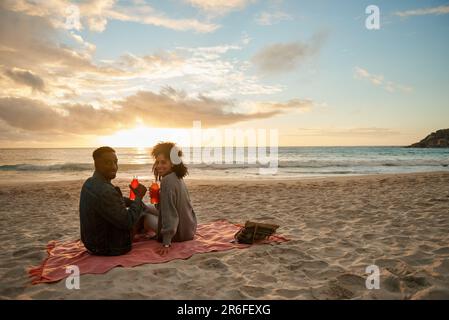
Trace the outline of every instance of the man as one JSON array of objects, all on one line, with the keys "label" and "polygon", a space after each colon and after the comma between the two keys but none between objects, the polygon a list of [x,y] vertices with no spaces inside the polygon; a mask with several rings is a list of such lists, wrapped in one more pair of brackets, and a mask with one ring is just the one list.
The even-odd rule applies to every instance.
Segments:
[{"label": "man", "polygon": [[114,187],[110,182],[116,177],[116,173],[118,169],[118,162],[115,150],[109,147],[100,147],[93,152],[93,157],[95,165],[95,171],[92,177],[86,180],[82,188],[80,198],[80,223],[81,239],[85,246],[92,254],[110,256],[117,255],[121,255],[131,250],[132,240],[132,230],[135,225],[141,216],[145,207],[142,200],[147,190],[145,186],[140,184],[133,190],[137,198],[133,201],[123,197],[119,187]]}]

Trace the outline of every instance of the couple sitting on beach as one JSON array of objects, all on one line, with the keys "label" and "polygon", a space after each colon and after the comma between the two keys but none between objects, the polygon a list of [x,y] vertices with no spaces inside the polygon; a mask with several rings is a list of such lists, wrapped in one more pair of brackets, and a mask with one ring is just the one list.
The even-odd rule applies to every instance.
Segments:
[{"label": "couple sitting on beach", "polygon": [[80,222],[81,240],[88,251],[95,255],[111,256],[124,254],[131,250],[134,235],[142,231],[146,233],[152,231],[156,233],[156,239],[162,244],[157,253],[164,255],[168,253],[172,242],[192,240],[196,231],[197,221],[183,177],[187,174],[187,169],[183,162],[171,161],[171,155],[177,154],[179,161],[182,153],[172,142],[158,143],[152,150],[152,155],[155,161],[153,171],[157,179],[161,181],[160,196],[160,204],[156,206],[143,204],[142,199],[147,191],[146,187],[140,184],[135,188],[131,187],[136,196],[135,201],[123,196],[119,187],[112,185],[111,180],[115,179],[118,168],[118,160],[114,149],[107,147],[98,148],[93,153],[95,172],[83,185],[80,198]]}]

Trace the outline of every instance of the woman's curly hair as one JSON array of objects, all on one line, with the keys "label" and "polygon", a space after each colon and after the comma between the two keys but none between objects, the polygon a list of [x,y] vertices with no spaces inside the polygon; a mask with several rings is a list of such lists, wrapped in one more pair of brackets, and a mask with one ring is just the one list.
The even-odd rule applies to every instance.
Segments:
[{"label": "woman's curly hair", "polygon": [[177,148],[173,151],[176,152],[177,149],[177,155],[180,160],[183,155],[182,151],[172,142],[160,142],[152,148],[151,154],[155,160],[153,165],[152,170],[157,180],[161,179],[157,172],[157,157],[161,154],[167,159],[171,161],[173,165],[172,170],[178,178],[183,178],[188,174],[188,170],[182,161],[178,164],[175,164],[171,159],[170,155],[173,148]]}]

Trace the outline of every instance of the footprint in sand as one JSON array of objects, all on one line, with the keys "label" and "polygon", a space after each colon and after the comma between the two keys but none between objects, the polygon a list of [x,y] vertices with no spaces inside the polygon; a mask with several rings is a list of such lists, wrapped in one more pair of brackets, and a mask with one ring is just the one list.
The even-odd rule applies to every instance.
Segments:
[{"label": "footprint in sand", "polygon": [[266,284],[267,283],[274,283],[278,282],[278,279],[272,276],[261,273],[256,273],[254,277],[254,280],[259,281]]},{"label": "footprint in sand", "polygon": [[242,287],[241,286],[241,291],[245,294],[246,294],[254,298],[258,298],[266,294],[268,290],[262,287],[250,286],[246,285]]},{"label": "footprint in sand", "polygon": [[366,289],[366,287],[365,278],[358,275],[346,273],[341,275],[337,277],[338,284],[348,289],[354,290],[358,290],[362,289],[362,290]]},{"label": "footprint in sand", "polygon": [[157,276],[168,277],[174,276],[179,272],[174,268],[161,268],[159,269],[155,269],[153,272],[153,274]]},{"label": "footprint in sand", "polygon": [[223,293],[223,295],[219,295],[218,299],[225,299],[238,300],[249,299],[250,297],[239,290],[235,289],[231,289]]},{"label": "footprint in sand", "polygon": [[436,254],[449,254],[449,247],[444,247],[437,249],[433,251]]},{"label": "footprint in sand", "polygon": [[368,233],[363,235],[362,234],[362,238],[366,240],[372,240],[376,238],[377,237],[376,234]]},{"label": "footprint in sand", "polygon": [[437,261],[433,264],[432,269],[435,272],[441,275],[446,276],[449,274],[449,259],[445,259]]},{"label": "footprint in sand", "polygon": [[199,263],[200,268],[207,269],[215,270],[226,271],[229,269],[227,265],[218,259],[214,258],[206,260],[205,260]]},{"label": "footprint in sand", "polygon": [[[391,273],[399,277],[401,277],[409,275],[415,272],[413,268],[403,261],[399,260],[390,260],[386,259],[383,261],[387,261],[391,264],[385,268]],[[376,260],[376,264],[380,266],[377,262]],[[393,265],[391,263],[395,262]]]},{"label": "footprint in sand", "polygon": [[304,290],[300,290],[282,289],[277,289],[276,291],[275,289],[275,294],[276,294],[284,298],[290,299],[294,299],[300,295],[304,294]]},{"label": "footprint in sand", "polygon": [[309,271],[318,272],[328,267],[330,265],[326,262],[317,260],[318,261],[307,261],[299,260],[301,261],[296,261],[287,266],[288,269],[294,271],[300,269],[305,271]]},{"label": "footprint in sand", "polygon": [[381,277],[381,283],[380,287],[390,292],[397,293],[401,291],[400,288],[400,282],[399,278],[396,275],[389,273],[388,274],[386,277],[384,276]]},{"label": "footprint in sand", "polygon": [[311,294],[315,299],[322,300],[331,300],[350,299],[354,297],[354,293],[352,291],[345,288],[338,284],[334,279],[327,284],[318,288],[312,288]]},{"label": "footprint in sand", "polygon": [[441,288],[433,286],[433,287],[428,288],[420,291],[415,294],[410,298],[413,300],[448,300],[449,298],[449,289],[445,288]]},{"label": "footprint in sand", "polygon": [[426,278],[422,276],[417,276],[412,275],[404,277],[400,280],[402,280],[408,288],[413,289],[425,287],[429,287],[431,285]]},{"label": "footprint in sand", "polygon": [[403,257],[401,258],[407,263],[414,265],[414,266],[419,265],[426,265],[432,263],[434,260],[434,254],[430,254],[420,251],[417,252]]}]

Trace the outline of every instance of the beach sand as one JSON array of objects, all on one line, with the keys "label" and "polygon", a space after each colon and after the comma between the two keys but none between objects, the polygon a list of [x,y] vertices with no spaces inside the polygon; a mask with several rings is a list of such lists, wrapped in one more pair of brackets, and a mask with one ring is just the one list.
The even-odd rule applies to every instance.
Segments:
[{"label": "beach sand", "polygon": [[[26,271],[29,266],[40,264],[46,256],[45,247],[49,240],[66,240],[79,238],[79,220],[78,209],[81,181],[23,184],[4,184],[0,186],[0,244],[0,299],[302,299],[449,299],[449,173],[435,173],[383,175],[280,181],[187,181],[199,223],[225,218],[235,223],[244,223],[247,219],[280,224],[279,233],[288,237],[292,241],[276,245],[258,245],[246,249],[196,255],[186,260],[178,260],[162,264],[150,264],[132,268],[116,268],[103,275],[81,275],[80,290],[67,290],[64,281],[51,284],[31,285]],[[380,289],[368,290],[365,285],[366,267],[373,264],[380,268]],[[128,181],[112,181],[127,193]]]}]

